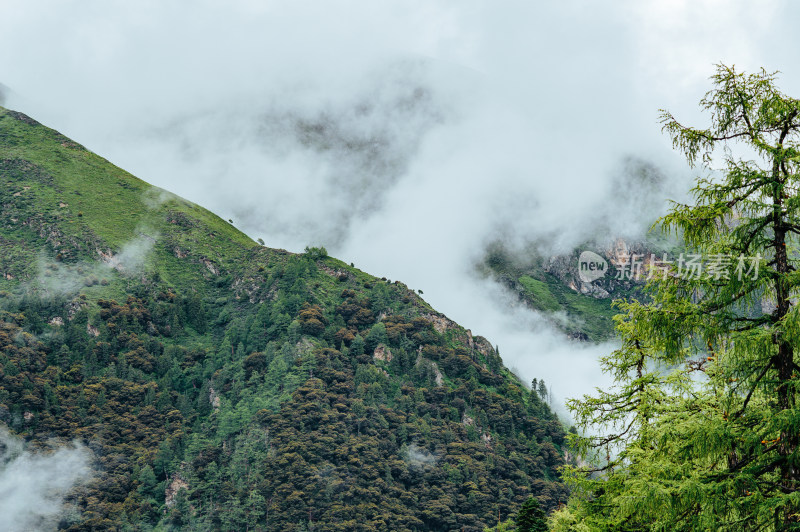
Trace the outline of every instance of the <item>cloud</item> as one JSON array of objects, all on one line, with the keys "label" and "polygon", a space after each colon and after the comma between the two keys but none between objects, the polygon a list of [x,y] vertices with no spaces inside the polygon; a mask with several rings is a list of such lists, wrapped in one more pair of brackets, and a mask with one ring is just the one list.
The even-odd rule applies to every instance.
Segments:
[{"label": "cloud", "polygon": [[65,264],[54,261],[45,254],[41,252],[37,258],[37,277],[32,281],[26,284],[26,290],[40,291],[44,297],[49,297],[74,294],[79,291],[82,287],[97,284],[100,280],[97,274],[106,273],[96,265],[88,264],[77,265]]},{"label": "cloud", "polygon": [[[329,86],[323,95],[318,87],[261,97],[249,96],[246,106],[227,101],[191,114],[177,114],[163,124],[151,124],[137,131],[131,150],[152,153],[139,159],[154,163],[142,172],[173,175],[171,186],[200,204],[226,207],[215,209],[226,218],[232,218],[244,230],[279,245],[297,246],[297,242],[314,243],[322,242],[335,247],[347,238],[351,224],[381,210],[386,194],[406,176],[408,165],[419,149],[422,137],[447,119],[449,103],[432,91],[424,61],[397,61],[364,75],[358,87],[337,92]],[[241,195],[243,189],[254,193]]]},{"label": "cloud", "polygon": [[406,447],[402,453],[402,456],[406,463],[413,468],[422,469],[433,467],[437,464],[439,457],[416,444],[412,443]]},{"label": "cloud", "polygon": [[44,297],[67,296],[77,293],[83,288],[110,282],[114,277],[114,269],[120,274],[130,277],[142,273],[149,255],[158,238],[158,234],[148,230],[136,229],[138,235],[125,244],[118,253],[100,257],[102,260],[98,262],[81,262],[74,264],[55,261],[44,253],[38,255],[36,264],[37,276],[24,286],[25,290],[34,291]]},{"label": "cloud", "polygon": [[143,203],[150,209],[155,209],[167,202],[180,199],[175,194],[166,190],[155,187],[148,188],[143,194],[142,199]]},{"label": "cloud", "polygon": [[781,0],[759,2],[705,0],[601,3],[575,0],[548,4],[524,2],[313,2],[281,3],[200,1],[190,10],[171,2],[50,2],[44,8],[13,0],[0,21],[0,59],[3,81],[16,89],[8,101],[142,178],[213,210],[267,245],[300,251],[307,245],[324,245],[333,254],[370,272],[422,288],[430,304],[500,346],[503,358],[526,376],[544,378],[559,396],[587,390],[599,382],[593,357],[609,348],[568,343],[533,314],[508,302],[501,290],[477,278],[472,270],[488,244],[501,240],[508,249],[522,250],[532,243],[556,252],[605,233],[635,235],[667,208],[666,198],[680,199],[691,176],[658,128],[658,108],[668,108],[687,124],[705,123],[695,104],[707,90],[713,62],[735,63],[740,69],[785,69],[780,83],[788,94],[800,94],[800,74],[793,70],[800,36],[793,28],[800,6]]},{"label": "cloud", "polygon": [[140,234],[125,244],[119,252],[113,255],[105,261],[105,265],[118,271],[125,275],[130,276],[140,273],[143,269],[146,261],[158,238],[158,234],[150,235],[137,231]]},{"label": "cloud", "polygon": [[0,529],[11,532],[18,531],[36,531],[55,530],[59,519],[64,510],[63,501],[69,491],[89,478],[91,474],[90,464],[91,454],[86,448],[79,445],[61,446],[48,451],[33,451],[26,449],[22,441],[12,435],[4,428],[0,427]]},{"label": "cloud", "polygon": [[0,106],[5,106],[6,101],[10,92],[10,89],[1,83],[0,84]]}]

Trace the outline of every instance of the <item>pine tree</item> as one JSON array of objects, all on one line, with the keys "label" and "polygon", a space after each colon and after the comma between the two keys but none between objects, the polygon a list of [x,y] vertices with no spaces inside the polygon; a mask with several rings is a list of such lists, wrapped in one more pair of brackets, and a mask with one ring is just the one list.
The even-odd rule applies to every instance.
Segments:
[{"label": "pine tree", "polygon": [[[560,522],[580,521],[590,527],[638,530],[782,530],[800,527],[800,412],[797,405],[799,367],[794,360],[794,346],[800,345],[800,323],[796,301],[800,277],[795,270],[800,220],[798,133],[800,129],[800,101],[783,95],[775,86],[775,75],[763,71],[747,76],[721,64],[712,78],[714,87],[701,101],[701,107],[711,115],[711,127],[701,130],[682,125],[668,111],[662,114],[664,129],[690,162],[710,169],[715,157],[724,161],[724,170],[698,179],[692,205],[676,204],[659,225],[682,236],[688,249],[701,257],[706,269],[699,276],[679,258],[649,285],[650,301],[618,303],[622,312],[616,321],[623,345],[601,363],[616,378],[617,387],[598,396],[569,402],[580,427],[588,432],[595,426],[612,432],[599,436],[576,437],[573,441],[579,452],[599,463],[600,475],[575,469],[570,472],[578,493]],[[735,157],[741,145],[759,161]]]},{"label": "pine tree", "polygon": [[523,503],[516,518],[517,532],[547,532],[547,527],[544,510],[540,506],[537,500],[531,496]]},{"label": "pine tree", "polygon": [[153,470],[149,465],[145,465],[142,469],[139,476],[139,485],[138,490],[143,496],[155,498],[157,497],[157,489],[158,483]]}]

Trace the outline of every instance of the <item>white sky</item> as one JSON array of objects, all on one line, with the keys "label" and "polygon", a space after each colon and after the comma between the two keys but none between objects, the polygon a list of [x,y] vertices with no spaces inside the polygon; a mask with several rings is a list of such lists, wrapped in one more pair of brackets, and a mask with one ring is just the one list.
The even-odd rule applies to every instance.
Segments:
[{"label": "white sky", "polygon": [[665,208],[663,200],[630,190],[622,199],[610,191],[627,155],[656,163],[670,178],[663,191],[678,198],[690,175],[657,124],[658,108],[668,108],[687,123],[704,124],[696,106],[718,61],[746,69],[782,70],[781,85],[788,94],[800,94],[798,5],[783,1],[538,2],[200,1],[1,1],[0,6],[0,81],[13,91],[6,105],[24,111],[144,179],[204,205],[268,245],[300,251],[307,245],[324,245],[334,255],[369,272],[423,289],[427,300],[450,317],[500,346],[501,355],[527,379],[544,378],[562,399],[606,383],[593,359],[612,347],[569,344],[528,311],[516,307],[495,286],[476,280],[470,270],[489,240],[505,239],[511,246],[548,236],[556,247],[572,246],[592,234],[600,218],[616,232],[634,232]]}]

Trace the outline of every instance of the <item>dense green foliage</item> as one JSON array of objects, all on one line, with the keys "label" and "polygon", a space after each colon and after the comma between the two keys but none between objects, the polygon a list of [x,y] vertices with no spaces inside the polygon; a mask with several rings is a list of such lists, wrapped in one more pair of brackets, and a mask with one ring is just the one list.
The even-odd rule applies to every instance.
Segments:
[{"label": "dense green foliage", "polygon": [[0,421],[31,442],[79,439],[94,452],[96,477],[70,497],[79,510],[60,524],[66,530],[477,530],[515,513],[532,494],[548,510],[567,499],[556,470],[563,464],[563,428],[536,391],[530,392],[505,367],[490,343],[441,316],[402,283],[379,280],[328,256],[323,247],[299,255],[260,246],[209,212],[148,185],[24,115],[0,109],[0,261]]},{"label": "dense green foliage", "polygon": [[623,346],[603,361],[617,382],[617,388],[571,403],[580,425],[611,433],[574,439],[580,451],[599,460],[598,474],[587,476],[587,470],[573,470],[578,495],[552,518],[553,530],[796,530],[800,525],[800,417],[797,402],[800,367],[793,357],[800,342],[800,312],[797,305],[800,277],[796,269],[800,228],[800,101],[781,94],[766,71],[746,76],[720,64],[713,79],[714,87],[700,103],[712,115],[709,129],[687,128],[665,112],[664,127],[692,164],[700,157],[709,164],[713,148],[729,148],[737,140],[744,143],[760,161],[736,159],[733,149],[720,150],[726,169],[698,182],[692,205],[676,205],[662,224],[681,233],[690,248],[708,258],[728,257],[729,267],[693,276],[675,269],[650,285],[651,302],[623,302],[618,326]]},{"label": "dense green foliage", "polygon": [[521,506],[515,518],[510,518],[492,527],[485,528],[483,532],[546,532],[548,529],[548,525],[545,512],[541,507],[537,499],[531,496]]},{"label": "dense green foliage", "polygon": [[518,513],[516,523],[518,532],[546,532],[547,526],[545,519],[545,512],[540,506],[537,500],[530,496],[523,504]]}]

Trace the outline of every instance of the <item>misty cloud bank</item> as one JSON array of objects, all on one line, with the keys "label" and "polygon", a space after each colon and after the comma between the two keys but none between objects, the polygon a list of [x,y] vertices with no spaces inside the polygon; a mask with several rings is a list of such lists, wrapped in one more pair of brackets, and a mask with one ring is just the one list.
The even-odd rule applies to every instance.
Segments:
[{"label": "misty cloud bank", "polygon": [[111,281],[114,275],[114,270],[120,274],[131,277],[142,273],[148,257],[158,237],[158,234],[149,235],[137,229],[138,235],[125,244],[118,253],[103,257],[97,262],[83,262],[72,264],[56,261],[41,252],[37,258],[37,276],[25,285],[26,291],[33,291],[44,297],[67,296],[75,294],[85,287],[93,286],[100,283],[105,284]]},{"label": "misty cloud bank", "polygon": [[158,233],[150,235],[137,231],[139,234],[123,246],[119,252],[113,255],[103,262],[105,265],[128,276],[136,275],[142,272],[148,257],[158,239]]},{"label": "misty cloud bank", "polygon": [[402,457],[409,466],[416,469],[427,469],[436,466],[439,459],[439,457],[425,449],[413,443],[401,450]]},{"label": "misty cloud bank", "polygon": [[285,93],[250,94],[242,102],[220,101],[209,107],[170,117],[170,110],[162,114],[169,119],[145,123],[133,130],[132,150],[141,152],[140,161],[149,161],[153,166],[142,170],[146,174],[170,174],[173,189],[233,220],[247,232],[273,243],[296,249],[298,244],[322,243],[331,248],[339,247],[349,235],[352,223],[380,212],[386,195],[405,177],[426,133],[438,127],[452,112],[441,94],[434,93],[423,61],[400,61],[364,75],[355,86],[337,93],[333,87],[304,88]]},{"label": "misty cloud bank", "polygon": [[782,0],[757,3],[702,1],[619,2],[611,6],[572,0],[546,6],[528,3],[364,2],[277,4],[200,2],[191,12],[171,3],[123,4],[50,3],[45,10],[14,0],[0,23],[0,76],[14,91],[8,102],[148,181],[203,205],[270,246],[300,251],[307,245],[323,245],[334,255],[365,270],[422,289],[431,305],[499,346],[504,359],[527,379],[543,377],[559,399],[601,385],[596,358],[612,347],[569,343],[542,319],[473,272],[489,244],[500,242],[511,252],[523,253],[532,245],[543,254],[560,252],[582,242],[617,236],[636,238],[668,207],[666,199],[682,199],[692,175],[658,128],[658,108],[668,108],[688,124],[704,124],[696,108],[716,61],[735,63],[740,69],[786,69],[781,85],[789,95],[800,93],[794,54],[800,39],[791,25],[800,7]]},{"label": "misty cloud bank", "polygon": [[65,510],[63,506],[64,498],[72,488],[87,480],[91,474],[90,464],[91,452],[79,445],[61,446],[49,451],[34,451],[27,449],[22,441],[9,433],[4,427],[0,427],[0,530],[11,532],[49,531],[56,529],[59,520],[63,518]]}]

